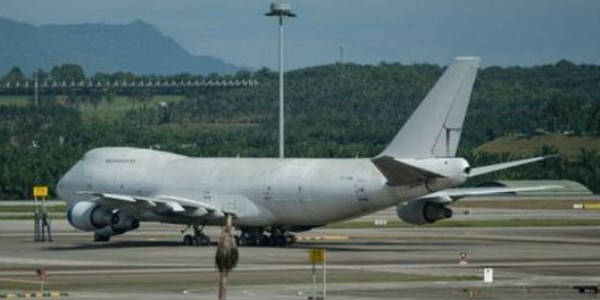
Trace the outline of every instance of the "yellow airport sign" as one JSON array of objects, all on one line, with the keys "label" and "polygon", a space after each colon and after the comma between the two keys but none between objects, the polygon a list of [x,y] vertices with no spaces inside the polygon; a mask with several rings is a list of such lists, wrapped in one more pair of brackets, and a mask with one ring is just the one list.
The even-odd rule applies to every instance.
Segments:
[{"label": "yellow airport sign", "polygon": [[325,250],[323,249],[309,249],[309,261],[312,263],[322,263],[324,262],[325,254]]},{"label": "yellow airport sign", "polygon": [[583,208],[587,210],[599,210],[600,208],[600,203],[585,203],[587,204],[583,204]]},{"label": "yellow airport sign", "polygon": [[35,197],[47,197],[48,195],[48,187],[46,186],[35,186],[33,189],[34,198]]}]

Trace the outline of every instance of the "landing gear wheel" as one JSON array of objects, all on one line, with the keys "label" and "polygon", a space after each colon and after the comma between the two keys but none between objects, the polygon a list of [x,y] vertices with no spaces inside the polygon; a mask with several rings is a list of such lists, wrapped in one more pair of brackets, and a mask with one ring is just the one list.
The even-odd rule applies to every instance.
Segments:
[{"label": "landing gear wheel", "polygon": [[296,241],[296,236],[293,234],[288,233],[288,234],[285,235],[286,245],[289,246],[295,243]]},{"label": "landing gear wheel", "polygon": [[282,247],[286,246],[286,240],[285,236],[281,235],[278,235],[274,237],[275,246]]},{"label": "landing gear wheel", "polygon": [[296,238],[294,234],[290,233],[289,231],[282,228],[272,228],[270,234],[264,234],[264,228],[243,228],[241,234],[235,238],[236,240],[236,244],[241,247],[254,246],[286,247],[296,242]]},{"label": "landing gear wheel", "polygon": [[273,247],[284,247],[289,246],[295,242],[296,240],[295,236],[293,234],[282,228],[272,228],[270,237],[269,238],[269,245]]},{"label": "landing gear wheel", "polygon": [[191,227],[193,228],[194,233],[193,235],[189,234],[186,234],[183,239],[183,244],[187,246],[193,246],[191,245],[202,246],[206,246],[210,245],[210,238],[202,232],[203,227],[205,226],[200,227],[200,225],[196,224],[192,224],[182,231],[182,233],[184,232]]},{"label": "landing gear wheel", "polygon": [[296,238],[294,234],[290,233],[289,231],[282,228],[272,228],[268,243],[268,245],[272,246],[273,247],[286,247],[296,242]]},{"label": "landing gear wheel", "polygon": [[187,246],[190,246],[194,244],[194,239],[191,234],[186,234],[183,239],[183,244]]},{"label": "landing gear wheel", "polygon": [[210,238],[207,236],[203,234],[202,235],[198,235],[194,237],[194,244],[197,245],[202,246],[206,246],[210,245]]},{"label": "landing gear wheel", "polygon": [[104,235],[94,234],[94,242],[108,242],[110,239],[110,235]]},{"label": "landing gear wheel", "polygon": [[236,242],[239,247],[249,246],[247,236],[246,234],[242,234],[238,237],[236,237]]},{"label": "landing gear wheel", "polygon": [[261,237],[260,244],[260,246],[268,246],[270,244],[270,240],[269,236],[263,234]]},{"label": "landing gear wheel", "polygon": [[259,241],[253,236],[248,234],[242,235],[241,239],[245,240],[245,245],[248,246],[255,246],[259,245]]},{"label": "landing gear wheel", "polygon": [[261,246],[263,243],[268,241],[268,238],[260,232],[256,231],[252,232],[253,231],[249,232],[242,232],[238,238],[236,239],[238,247],[239,246]]}]

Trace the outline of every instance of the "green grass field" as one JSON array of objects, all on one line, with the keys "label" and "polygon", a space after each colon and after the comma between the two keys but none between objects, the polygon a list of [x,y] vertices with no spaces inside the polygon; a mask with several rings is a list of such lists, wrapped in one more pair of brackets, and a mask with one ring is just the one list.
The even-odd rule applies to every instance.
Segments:
[{"label": "green grass field", "polygon": [[387,226],[375,226],[373,222],[361,221],[350,221],[330,224],[325,227],[332,228],[396,228],[429,227],[441,228],[452,227],[552,227],[575,226],[600,226],[600,219],[520,219],[498,220],[474,220],[470,221],[456,220],[444,220],[432,224],[422,225],[413,225],[405,223],[401,221],[388,221]]},{"label": "green grass field", "polygon": [[[35,207],[30,205],[17,205],[13,206],[0,206],[0,213],[7,213],[16,212],[16,213],[33,212],[35,209]],[[53,206],[47,206],[46,209],[49,212],[64,213],[66,210],[66,205],[55,205]]]},{"label": "green grass field", "polygon": [[[127,96],[116,96],[110,103],[104,100],[96,107],[87,102],[79,106],[83,120],[87,121],[100,120],[112,120],[121,116],[134,107],[144,105],[152,107],[157,105],[161,102],[171,103],[180,101],[184,99],[185,95],[154,95],[150,101],[143,103],[137,103]],[[4,95],[0,97],[0,105],[13,105],[24,106],[28,104],[30,100],[30,96],[22,95]],[[65,96],[60,94],[57,98],[58,102],[64,104],[65,100]]]},{"label": "green grass field", "polygon": [[30,96],[22,95],[0,95],[0,105],[12,105],[23,106],[29,103]]},{"label": "green grass field", "polygon": [[544,135],[529,137],[515,137],[511,136],[501,137],[480,146],[474,152],[483,152],[499,154],[502,153],[508,153],[517,154],[521,156],[532,156],[544,146],[549,146],[558,150],[560,154],[570,157],[574,157],[578,155],[582,149],[600,151],[600,137],[589,137],[569,136],[558,134]]},{"label": "green grass field", "polygon": [[109,103],[103,100],[97,107],[93,107],[90,103],[83,104],[80,108],[83,120],[90,121],[97,119],[104,120],[112,120],[121,116],[134,107],[139,107],[143,105],[152,107],[157,105],[161,102],[171,103],[181,101],[185,97],[182,95],[154,95],[151,100],[142,104],[134,102],[132,99],[126,96],[117,96]]}]

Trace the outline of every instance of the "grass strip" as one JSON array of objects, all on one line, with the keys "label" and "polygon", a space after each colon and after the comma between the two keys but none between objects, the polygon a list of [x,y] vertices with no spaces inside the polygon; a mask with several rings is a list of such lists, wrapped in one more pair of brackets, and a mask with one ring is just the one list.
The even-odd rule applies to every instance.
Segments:
[{"label": "grass strip", "polygon": [[[20,213],[26,213],[31,212],[32,214],[35,210],[35,206],[21,205],[17,205],[19,206],[0,206],[0,213],[9,213],[13,212]],[[54,205],[52,206],[46,206],[46,211],[52,213],[64,213],[66,210],[66,205]]]},{"label": "grass strip", "polygon": [[402,228],[425,227],[443,228],[450,227],[554,227],[577,226],[600,226],[600,218],[598,219],[516,219],[494,220],[444,220],[432,224],[420,225],[413,225],[398,221],[388,221],[387,226],[375,226],[373,222],[361,221],[350,221],[330,224],[325,227],[328,228]]}]

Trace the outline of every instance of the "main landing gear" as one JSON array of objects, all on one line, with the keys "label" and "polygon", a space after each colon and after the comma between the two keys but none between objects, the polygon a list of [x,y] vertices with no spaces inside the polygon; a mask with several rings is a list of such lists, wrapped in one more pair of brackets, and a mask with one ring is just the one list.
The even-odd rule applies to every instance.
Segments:
[{"label": "main landing gear", "polygon": [[289,246],[296,242],[296,238],[295,235],[280,228],[273,228],[268,236],[265,232],[263,228],[242,228],[242,231],[240,235],[236,237],[236,242],[238,246],[260,246],[283,247]]},{"label": "main landing gear", "polygon": [[192,227],[194,231],[194,235],[188,234],[186,234],[183,239],[183,244],[187,246],[206,246],[210,245],[210,239],[207,235],[202,232],[204,226],[200,227],[200,226],[196,224],[190,226],[182,231],[182,233],[186,231],[189,227]]},{"label": "main landing gear", "polygon": [[[252,246],[275,247],[286,247],[295,243],[296,239],[295,235],[281,228],[271,228],[270,232],[266,232],[264,228],[241,228],[241,234],[235,237],[236,244],[241,247]],[[203,232],[204,226],[200,227],[199,225],[191,225],[182,231],[183,234],[190,227],[194,229],[194,234],[186,234],[183,239],[183,244],[187,246],[207,246],[211,244],[210,238],[205,234]]]}]

